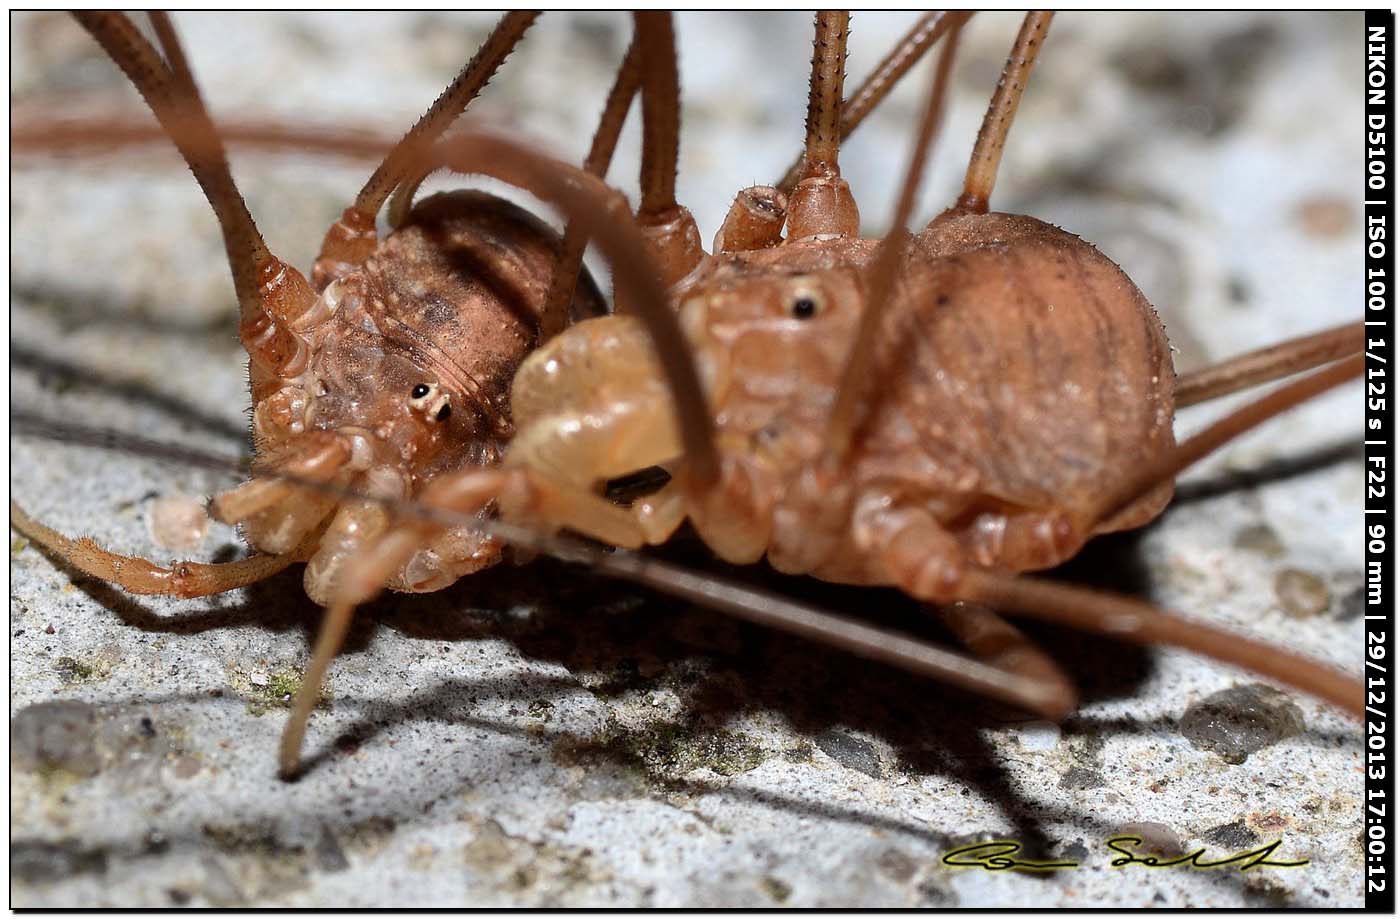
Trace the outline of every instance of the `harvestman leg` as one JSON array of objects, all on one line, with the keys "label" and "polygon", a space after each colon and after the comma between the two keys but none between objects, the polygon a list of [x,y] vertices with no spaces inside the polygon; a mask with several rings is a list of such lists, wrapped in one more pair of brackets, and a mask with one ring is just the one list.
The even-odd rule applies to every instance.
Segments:
[{"label": "harvestman leg", "polygon": [[[640,201],[635,218],[661,283],[667,287],[692,271],[706,255],[691,211],[677,203],[676,195],[681,111],[678,64],[673,17],[670,12],[634,11],[635,39],[640,55],[643,146],[640,179]],[[636,308],[624,297],[616,298],[615,309],[622,313]]]},{"label": "harvestman leg", "polygon": [[1321,366],[1363,351],[1366,328],[1362,322],[1355,322],[1242,354],[1178,378],[1175,393],[1176,406],[1180,408],[1230,394],[1237,391]]},{"label": "harvestman leg", "polygon": [[207,564],[184,561],[163,568],[143,558],[121,555],[101,548],[90,538],[72,539],[33,519],[12,500],[10,504],[11,526],[65,564],[88,575],[118,585],[132,594],[176,597],[186,599],[215,594],[247,586],[273,576],[297,561],[306,561],[310,552],[292,552],[277,556],[259,555],[227,563]]},{"label": "harvestman leg", "polygon": [[1268,393],[1220,419],[1180,444],[1172,451],[1139,469],[1128,479],[1103,497],[1092,518],[1104,521],[1159,484],[1173,479],[1188,466],[1261,423],[1338,385],[1360,376],[1363,371],[1363,355],[1357,353]]},{"label": "harvestman leg", "polygon": [[858,235],[860,215],[848,188],[840,178],[839,145],[932,44],[952,29],[960,28],[970,13],[931,13],[924,15],[851,98],[843,104],[846,52],[849,33],[849,12],[823,11],[816,14],[804,149],[776,187],[758,186],[740,191],[715,239],[715,252],[747,251],[780,245],[785,223],[791,240],[817,234]]},{"label": "harvestman leg", "polygon": [[[584,164],[585,170],[599,178],[605,178],[627,115],[642,80],[641,57],[638,37],[633,37],[608,96]],[[553,324],[541,327],[540,338],[543,342],[558,332],[574,297],[588,239],[576,221],[567,222],[561,246],[561,253],[543,314]]]},{"label": "harvestman leg", "polygon": [[982,660],[998,670],[1033,682],[1044,690],[1044,701],[1035,711],[1051,720],[1059,720],[1072,712],[1077,702],[1077,693],[1072,683],[1057,664],[1020,631],[988,607],[973,602],[960,602],[949,605],[933,607],[933,613],[967,647]]},{"label": "harvestman leg", "polygon": [[272,258],[232,178],[219,139],[208,119],[192,83],[178,89],[173,83],[189,79],[189,69],[167,19],[157,28],[178,72],[173,72],[123,13],[87,11],[74,13],[75,18],[96,40],[133,83],[186,160],[211,205],[220,224],[240,306],[244,317],[262,312],[258,275],[260,266]]},{"label": "harvestman leg", "polygon": [[816,14],[806,122],[803,171],[787,202],[786,224],[788,242],[811,237],[834,238],[859,236],[860,220],[858,207],[846,181],[841,177],[839,163],[841,98],[843,90],[850,14],[844,11],[820,11]]},{"label": "harvestman leg", "polygon": [[[264,319],[267,303],[260,275],[271,265],[281,264],[270,254],[233,180],[219,138],[205,109],[170,19],[163,13],[153,14],[152,21],[166,57],[164,61],[123,13],[81,12],[74,15],[133,82],[187,162],[213,208],[222,230],[244,321]],[[14,527],[67,563],[88,574],[116,583],[133,593],[193,597],[229,590],[262,580],[305,557],[297,551],[278,556],[258,556],[235,562],[214,565],[184,562],[166,569],[143,559],[124,556],[104,550],[90,539],[70,539],[35,521],[12,500],[10,508]],[[255,361],[260,354],[249,349]]]},{"label": "harvestman leg", "polygon": [[663,12],[640,12],[635,14],[636,42],[640,45],[642,76],[643,145],[640,181],[641,197],[638,214],[643,219],[664,219],[677,205],[675,194],[679,149],[680,112],[678,67],[675,46],[674,26],[671,14]]},{"label": "harvestman leg", "polygon": [[[373,598],[416,552],[429,543],[434,527],[422,521],[412,520],[394,525],[385,533],[362,546],[354,556],[325,611],[312,654],[283,733],[279,751],[279,771],[284,778],[292,778],[300,768],[300,752],[309,718],[320,697],[321,688],[330,665],[343,646],[356,606]],[[423,504],[436,508],[465,506],[474,511],[490,503],[499,487],[502,474],[495,470],[477,471],[473,470],[432,483],[423,496]]]},{"label": "harvestman leg", "polygon": [[839,147],[841,139],[841,109],[850,15],[847,11],[819,11],[816,17],[813,64],[810,78],[807,116],[804,177],[813,177],[839,173]]},{"label": "harvestman leg", "polygon": [[975,213],[986,213],[1009,130],[1054,14],[1050,12],[1034,11],[1027,14],[992,99],[977,138],[965,180],[964,191],[955,206],[956,210]]},{"label": "harvestman leg", "polygon": [[[69,565],[87,574],[116,584],[133,593],[191,598],[237,589],[270,577],[294,563],[309,559],[312,547],[303,533],[289,539],[289,551],[274,555],[257,555],[233,562],[212,564],[179,562],[166,569],[142,558],[120,555],[101,548],[90,538],[71,539],[34,520],[13,499],[10,504],[11,526]],[[302,499],[310,510],[319,497],[285,479],[256,478],[218,496],[213,503],[214,516],[232,525],[248,519],[276,503]],[[329,481],[342,467],[349,451],[335,441],[283,459],[274,468],[302,483]],[[308,521],[306,529],[313,529],[318,519]]]},{"label": "harvestman leg", "polygon": [[[971,13],[940,11],[932,11],[924,14],[898,42],[858,88],[841,104],[839,137],[841,141],[846,140],[930,48],[942,38],[954,24],[961,25]],[[775,187],[787,195],[802,177],[806,155],[799,154]]]},{"label": "harvestman leg", "polygon": [[854,441],[860,421],[869,414],[867,400],[875,373],[870,372],[876,362],[878,333],[896,297],[895,287],[909,236],[907,226],[923,177],[926,164],[942,119],[952,67],[962,29],[970,14],[953,14],[947,21],[949,33],[938,61],[926,99],[906,175],[898,197],[889,235],[881,246],[873,262],[868,300],[841,378],[827,430],[827,449],[836,462],[843,460]]},{"label": "harvestman leg", "polygon": [[351,271],[368,259],[377,244],[375,220],[384,203],[400,183],[411,179],[424,153],[451,125],[482,90],[538,17],[538,12],[517,11],[505,14],[482,46],[433,104],[382,161],[349,207],[327,233],[313,268],[313,282],[318,290],[324,289],[331,281]]}]

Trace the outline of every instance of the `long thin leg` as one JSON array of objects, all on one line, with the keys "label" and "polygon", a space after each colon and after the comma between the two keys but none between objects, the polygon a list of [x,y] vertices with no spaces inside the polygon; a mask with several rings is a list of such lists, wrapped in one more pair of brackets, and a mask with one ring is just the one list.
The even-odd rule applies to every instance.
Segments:
[{"label": "long thin leg", "polygon": [[[170,137],[163,127],[123,116],[87,118],[83,120],[49,119],[16,113],[10,137],[12,153],[19,155],[37,153],[55,156],[78,153],[104,154],[130,148],[170,143]],[[231,145],[274,154],[303,154],[309,152],[360,160],[380,160],[393,142],[367,127],[320,130],[265,121],[234,121],[220,124],[221,140]]]},{"label": "long thin leg", "polygon": [[1041,681],[994,667],[974,658],[802,604],[777,595],[631,553],[618,553],[591,560],[604,573],[651,587],[667,594],[693,601],[745,620],[837,648],[864,658],[891,665],[1050,717],[1059,707],[1060,699],[1056,691]]},{"label": "long thin leg", "polygon": [[816,14],[813,61],[809,84],[809,96],[806,120],[806,137],[804,174],[809,177],[839,174],[839,157],[841,110],[850,16],[848,11],[820,11]]},{"label": "long thin leg", "polygon": [[168,13],[162,10],[151,10],[148,15],[165,59],[174,79],[174,84],[192,97],[193,101],[204,111],[203,102],[199,95],[192,71],[182,45]]},{"label": "long thin leg", "polygon": [[[635,40],[640,49],[643,143],[640,180],[641,194],[636,219],[663,286],[670,286],[695,268],[706,255],[692,213],[676,201],[681,111],[678,64],[673,21],[671,12],[634,12]],[[629,312],[636,308],[625,296],[615,297],[615,311]]]},{"label": "long thin leg", "polygon": [[1240,355],[1178,378],[1174,394],[1177,408],[1199,403],[1320,366],[1363,351],[1365,344],[1365,323],[1356,322]]},{"label": "long thin leg", "polygon": [[[635,37],[627,51],[608,96],[583,169],[600,178],[605,178],[629,109],[641,83],[641,52]],[[568,221],[561,246],[561,253],[544,309],[540,340],[544,341],[560,330],[568,315],[569,304],[573,301],[588,239],[576,221]]]},{"label": "long thin leg", "polygon": [[859,210],[848,184],[841,176],[839,167],[840,119],[850,15],[844,11],[820,11],[816,14],[812,66],[810,75],[803,172],[787,201],[787,243],[810,238],[849,238],[858,236],[860,227]]},{"label": "long thin leg", "polygon": [[[840,140],[846,140],[918,61],[947,32],[954,19],[972,14],[943,11],[932,11],[924,14],[858,87],[841,105],[840,126]],[[805,160],[805,154],[799,154],[775,186],[786,195],[790,193],[802,176]]]},{"label": "long thin leg", "polygon": [[[419,549],[432,544],[433,536],[441,529],[423,520],[411,520],[368,540],[362,535],[351,537],[361,543],[350,547],[344,574],[334,588],[310,661],[283,732],[279,754],[279,770],[283,778],[292,778],[300,770],[300,753],[310,715],[318,701],[329,666],[343,645],[355,607],[372,599]],[[499,470],[489,469],[468,471],[435,480],[428,485],[421,497],[423,506],[436,510],[453,510],[466,514],[475,514],[487,505],[499,491],[503,478]]]},{"label": "long thin leg", "polygon": [[505,14],[482,46],[433,104],[388,154],[366,182],[353,203],[327,233],[313,269],[313,282],[318,290],[363,263],[373,251],[377,241],[374,224],[380,209],[399,184],[413,174],[433,143],[438,140],[487,84],[540,14],[533,11],[516,11]]},{"label": "long thin leg", "polygon": [[1177,617],[1149,603],[1033,578],[1012,576],[972,569],[965,574],[959,589],[959,595],[1002,611],[1064,624],[1143,644],[1165,644],[1185,648],[1252,671],[1306,691],[1359,717],[1364,707],[1364,691],[1359,679],[1269,643],[1262,642],[1201,622]]},{"label": "long thin leg", "polygon": [[1002,74],[978,135],[967,173],[963,192],[955,207],[958,211],[986,214],[1008,133],[1054,12],[1034,11],[1027,14]]},{"label": "long thin leg", "polygon": [[102,548],[90,538],[71,539],[35,520],[11,499],[10,514],[12,527],[67,565],[95,578],[115,584],[132,594],[176,597],[186,599],[220,593],[256,583],[274,575],[296,562],[305,560],[305,553],[289,553],[277,556],[258,555],[232,562],[213,564],[179,562],[166,569],[142,558],[116,554]]},{"label": "long thin leg", "polygon": [[1227,415],[1181,443],[1173,450],[1134,472],[1130,478],[1105,494],[1091,519],[1107,520],[1140,496],[1162,483],[1174,478],[1183,470],[1226,443],[1288,409],[1361,375],[1364,369],[1364,355],[1357,354],[1277,389]]},{"label": "long thin leg", "polygon": [[392,531],[353,558],[354,581],[345,587],[326,610],[311,659],[293,703],[293,708],[284,729],[279,750],[279,772],[284,779],[295,777],[300,767],[300,753],[310,715],[318,702],[327,671],[345,641],[356,605],[371,599],[422,544],[422,535],[418,527],[408,527]]},{"label": "long thin leg", "polygon": [[1072,683],[1057,664],[1027,638],[1024,634],[987,607],[975,603],[959,602],[950,605],[931,607],[932,612],[975,654],[986,663],[1010,674],[1035,681],[1044,687],[1045,702],[1037,712],[1052,720],[1059,720],[1067,716],[1077,704],[1077,694]]},{"label": "long thin leg", "polygon": [[636,38],[641,50],[643,131],[644,139],[640,181],[641,191],[639,215],[662,215],[674,210],[677,204],[675,194],[679,148],[680,114],[679,81],[672,16],[669,12],[641,12],[635,14]]},{"label": "long thin leg", "polygon": [[540,14],[535,11],[515,11],[504,15],[479,50],[402,139],[370,177],[356,198],[354,207],[363,214],[374,216],[423,151],[442,135],[484,88]]},{"label": "long thin leg", "polygon": [[828,424],[827,437],[828,452],[836,461],[845,457],[860,423],[868,411],[867,396],[871,389],[878,332],[892,302],[904,252],[909,236],[907,226],[942,115],[951,69],[962,27],[970,14],[953,14],[949,34],[939,58],[927,96],[906,176],[898,198],[889,236],[882,244],[873,265],[867,305],[846,363]]},{"label": "long thin leg", "polygon": [[88,11],[74,13],[75,18],[98,42],[133,83],[181,153],[212,206],[221,228],[238,298],[245,318],[260,311],[259,269],[271,256],[231,175],[218,135],[202,106],[183,53],[167,18],[156,27],[177,70],[173,72],[126,16],[120,13]]},{"label": "long thin leg", "polygon": [[291,329],[317,300],[301,274],[274,257],[267,248],[232,177],[220,138],[203,104],[184,53],[168,17],[157,15],[153,21],[171,64],[167,64],[123,14],[106,12],[79,12],[74,15],[133,82],[179,150],[209,200],[219,221],[240,307],[240,338],[250,357],[250,382],[255,400],[262,400],[302,352],[300,343]]}]

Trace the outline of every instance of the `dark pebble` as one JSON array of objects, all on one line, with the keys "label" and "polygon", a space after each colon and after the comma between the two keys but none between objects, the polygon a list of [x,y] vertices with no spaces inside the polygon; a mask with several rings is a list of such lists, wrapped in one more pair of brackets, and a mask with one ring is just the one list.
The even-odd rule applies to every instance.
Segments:
[{"label": "dark pebble", "polygon": [[1189,707],[1180,720],[1178,729],[1196,748],[1216,753],[1229,763],[1238,765],[1246,761],[1249,755],[1286,738],[1300,734],[1304,728],[1301,710],[1287,695],[1265,684],[1247,684],[1220,691]]},{"label": "dark pebble", "polygon": [[862,739],[831,729],[813,739],[816,746],[841,765],[877,779],[882,777],[881,763],[878,754],[873,745]]},{"label": "dark pebble", "polygon": [[1260,840],[1259,836],[1240,819],[1231,823],[1219,825],[1208,830],[1203,834],[1203,838],[1216,845],[1232,852],[1249,849],[1258,844]]},{"label": "dark pebble", "polygon": [[64,840],[56,843],[33,840],[18,840],[12,842],[10,850],[10,869],[13,877],[28,883],[52,883],[85,873],[104,873],[107,867],[107,855],[101,850],[86,849],[77,840]]},{"label": "dark pebble", "polygon": [[1070,768],[1064,775],[1059,783],[1059,788],[1071,790],[1082,790],[1104,786],[1106,784],[1102,774],[1094,770],[1078,766]]},{"label": "dark pebble", "polygon": [[29,771],[44,769],[62,769],[79,776],[88,777],[95,775],[100,771],[102,763],[97,747],[97,709],[89,704],[73,701],[54,701],[35,704],[20,710],[12,717],[10,729],[12,760],[17,767]]}]

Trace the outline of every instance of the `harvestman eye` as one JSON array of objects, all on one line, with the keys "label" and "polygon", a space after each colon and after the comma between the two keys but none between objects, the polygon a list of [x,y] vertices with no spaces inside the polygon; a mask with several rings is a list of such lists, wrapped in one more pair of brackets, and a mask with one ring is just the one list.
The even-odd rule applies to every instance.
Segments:
[{"label": "harvestman eye", "polygon": [[818,313],[819,309],[818,303],[816,299],[810,296],[801,296],[794,300],[792,306],[792,314],[795,318],[805,320],[813,317]]},{"label": "harvestman eye", "polygon": [[411,397],[414,399],[421,399],[427,396],[430,391],[429,387],[425,384],[420,383],[420,384],[415,385],[411,392]]}]

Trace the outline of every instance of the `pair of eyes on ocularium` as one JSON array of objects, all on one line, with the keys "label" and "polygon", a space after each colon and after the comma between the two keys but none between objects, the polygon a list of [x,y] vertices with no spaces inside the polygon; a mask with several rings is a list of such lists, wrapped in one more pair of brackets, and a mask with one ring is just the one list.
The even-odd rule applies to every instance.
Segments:
[{"label": "pair of eyes on ocularium", "polygon": [[[439,390],[435,384],[418,383],[414,385],[410,393],[410,406],[421,411],[425,409]],[[443,403],[431,419],[440,422],[446,421],[451,415],[451,403]]]}]

